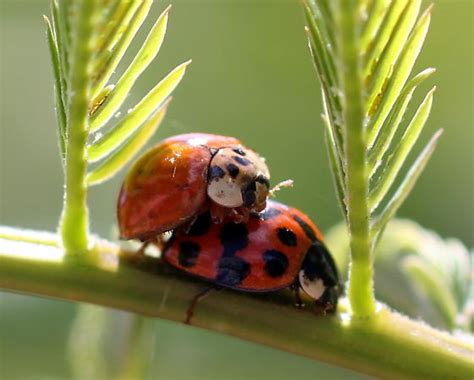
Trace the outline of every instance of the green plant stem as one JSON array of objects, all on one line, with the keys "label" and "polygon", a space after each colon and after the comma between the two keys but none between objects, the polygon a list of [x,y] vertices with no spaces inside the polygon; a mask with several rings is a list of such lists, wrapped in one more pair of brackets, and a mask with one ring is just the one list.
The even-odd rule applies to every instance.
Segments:
[{"label": "green plant stem", "polygon": [[70,62],[70,89],[69,87],[67,138],[65,174],[65,192],[62,217],[60,223],[60,230],[65,250],[68,257],[78,259],[83,259],[88,251],[88,229],[89,221],[86,196],[87,196],[86,176],[87,168],[87,152],[86,148],[88,133],[89,116],[88,116],[91,57],[92,53],[91,40],[93,28],[94,0],[84,0],[80,2],[78,13],[75,20],[75,30]]},{"label": "green plant stem", "polygon": [[357,1],[353,0],[341,1],[341,34],[340,43],[341,49],[342,91],[345,95],[344,104],[344,130],[346,137],[347,186],[348,192],[347,197],[349,230],[351,237],[351,253],[352,261],[350,270],[348,294],[354,316],[365,317],[372,315],[375,311],[375,299],[373,289],[373,269],[371,253],[372,248],[370,239],[369,220],[369,211],[367,202],[368,192],[368,176],[366,158],[366,133],[364,123],[363,102],[360,60],[359,56],[360,32],[357,28],[358,21]]},{"label": "green plant stem", "polygon": [[[370,319],[349,319],[349,315],[341,314],[325,317],[316,317],[309,307],[298,309],[294,307],[291,292],[255,295],[227,290],[213,293],[197,305],[192,321],[192,325],[266,345],[351,369],[377,377],[398,379],[445,378],[468,379],[472,377],[474,348],[472,344],[432,328],[421,322],[411,320],[382,306]],[[50,249],[52,257],[58,248],[0,239],[0,287],[4,290],[90,303],[131,311],[139,314],[181,322],[185,319],[186,311],[193,297],[207,285],[161,263],[156,259],[144,257],[122,256],[118,268],[106,270],[91,266],[67,265],[43,259]],[[30,254],[41,251],[43,260],[23,259],[13,255],[7,256],[10,251],[15,251],[15,245],[19,249],[30,249]],[[105,246],[98,246],[95,255],[108,257],[109,264],[113,253]]]}]

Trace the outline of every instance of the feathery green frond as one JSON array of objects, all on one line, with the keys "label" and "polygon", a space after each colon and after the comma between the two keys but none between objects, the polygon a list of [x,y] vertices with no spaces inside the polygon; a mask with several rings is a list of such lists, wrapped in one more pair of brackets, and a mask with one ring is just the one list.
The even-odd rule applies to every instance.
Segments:
[{"label": "feathery green frond", "polygon": [[[430,24],[431,6],[419,17],[421,0],[393,0],[361,1],[351,0],[336,2],[321,0],[306,0],[303,5],[309,46],[322,88],[326,139],[339,203],[349,228],[351,238],[352,270],[349,282],[349,295],[353,312],[359,316],[367,316],[375,311],[372,284],[372,252],[383,228],[407,196],[431,155],[439,135],[435,136],[411,166],[408,159],[420,135],[429,115],[433,97],[433,90],[429,91],[413,117],[408,117],[409,107],[413,93],[419,85],[433,73],[435,69],[427,69],[410,79],[410,74],[423,45]],[[409,168],[406,177],[402,180],[403,168]]]},{"label": "feathery green frond", "polygon": [[370,174],[372,175],[382,162],[382,157],[386,152],[396,132],[400,126],[402,119],[404,116],[413,94],[417,87],[421,83],[436,71],[432,67],[424,70],[409,81],[402,91],[389,114],[385,123],[381,130],[380,134],[377,139],[375,144],[371,150],[370,150],[368,159],[369,161]]},{"label": "feathery green frond", "polygon": [[53,70],[53,74],[55,83],[54,86],[56,115],[58,126],[59,148],[60,146],[61,162],[63,166],[66,150],[66,137],[67,133],[66,128],[66,115],[63,101],[63,97],[61,79],[61,75],[60,60],[57,43],[51,24],[48,18],[44,15],[44,20],[46,25],[47,37]]},{"label": "feathery green frond", "polygon": [[329,125],[326,130],[325,136],[326,140],[326,145],[328,152],[329,160],[333,177],[334,182],[337,193],[337,199],[342,212],[345,218],[347,214],[347,211],[344,198],[345,190],[345,185],[343,169],[341,167],[340,161],[338,158],[338,154],[333,135],[331,133]]},{"label": "feathery green frond", "polygon": [[95,162],[110,154],[114,150],[118,147],[147,119],[155,112],[162,107],[166,99],[178,85],[185,73],[186,68],[191,61],[187,61],[179,66],[170,73],[159,83],[132,109],[128,112],[126,116],[122,119],[110,130],[90,146],[88,152],[89,162]]},{"label": "feathery green frond", "polygon": [[[374,8],[372,13],[369,15],[366,23],[367,27],[364,31],[361,42],[362,46],[368,45],[368,49],[364,50],[363,73],[363,78],[369,78],[383,51],[389,42],[390,36],[394,29],[401,14],[408,4],[406,0],[389,0],[384,8],[380,3],[377,14]],[[376,24],[376,26],[370,24]]]},{"label": "feathery green frond", "polygon": [[56,0],[51,0],[51,27],[53,34],[57,51],[57,56],[59,64],[58,66],[59,70],[60,83],[61,97],[64,109],[66,108],[67,100],[67,86],[69,63],[67,58],[68,54],[68,43],[66,40],[66,31],[64,25],[65,21],[60,18],[58,4]]},{"label": "feathery green frond", "polygon": [[392,197],[387,203],[384,209],[377,215],[373,221],[372,232],[376,238],[379,233],[380,233],[388,222],[395,214],[398,209],[409,194],[414,186],[418,178],[426,166],[431,156],[442,133],[440,129],[431,139],[424,149],[419,155],[406,174],[403,180]]},{"label": "feathery green frond", "polygon": [[[129,23],[140,4],[140,0],[132,0],[126,1],[120,0],[116,0],[117,3],[107,9],[108,17],[106,17],[107,22],[105,24],[99,36],[97,45],[98,51],[112,51],[126,30]],[[98,63],[103,61],[99,58],[97,61]]]},{"label": "feathery green frond", "polygon": [[132,41],[148,15],[152,4],[151,0],[146,0],[142,2],[134,1],[130,3],[129,8],[117,30],[118,36],[112,40],[108,50],[106,49],[98,53],[94,69],[95,75],[92,91],[93,96],[97,95],[107,83],[124,56]]},{"label": "feathery green frond", "polygon": [[[116,83],[108,83],[146,19],[153,4],[153,0],[104,0],[99,3],[94,0],[51,0],[51,22],[45,17],[48,44],[50,49],[55,85],[56,109],[59,133],[59,141],[65,174],[65,195],[60,227],[63,243],[68,257],[88,261],[90,257],[88,230],[87,187],[104,182],[115,174],[146,144],[160,124],[165,114],[171,94],[180,82],[190,61],[178,66],[156,85],[130,110],[114,125],[107,125],[113,116],[122,113],[120,110],[134,83],[155,58],[164,40],[170,7],[166,8],[155,22],[141,48]],[[89,171],[88,166],[111,154],[111,156]],[[103,126],[107,131],[104,136],[92,134]]]},{"label": "feathery green frond", "polygon": [[[474,331],[474,310],[472,306],[474,291],[474,277],[473,264],[474,252],[470,251],[457,239],[443,239],[434,232],[426,229],[411,220],[395,219],[388,223],[374,253],[376,276],[375,280],[377,299],[414,318],[421,318],[433,326],[451,331],[460,329],[468,333]],[[342,279],[347,277],[347,265],[349,253],[349,244],[346,226],[342,223],[330,229],[326,235],[326,241],[341,269]]]},{"label": "feathery green frond", "polygon": [[87,175],[87,181],[89,186],[100,184],[111,178],[133,158],[153,135],[157,130],[165,115],[171,99],[169,97],[165,104],[153,115],[137,130],[132,135],[122,146],[95,168]]},{"label": "feathery green frond", "polygon": [[91,116],[91,124],[90,131],[96,131],[111,119],[117,110],[121,107],[134,83],[154,59],[159,51],[165,36],[168,17],[169,6],[161,15],[151,30],[146,40],[130,65],[118,81],[115,88],[108,97],[105,103]]},{"label": "feathery green frond", "polygon": [[361,36],[361,52],[366,56],[370,55],[367,52],[369,48],[374,48],[374,43],[373,36],[375,35],[383,20],[383,18],[386,13],[386,9],[388,4],[390,0],[375,0],[377,1],[372,1],[368,8],[364,11],[367,15],[367,20],[362,27]]},{"label": "feathery green frond", "polygon": [[406,40],[412,28],[416,21],[418,14],[421,0],[413,0],[407,3],[392,31],[388,41],[377,60],[368,63],[371,65],[371,72],[367,74],[370,80],[366,80],[366,84],[368,93],[367,100],[367,105],[372,105],[376,99],[382,92],[382,88],[386,82],[392,70],[397,70],[393,66],[400,53],[404,46],[403,44]]},{"label": "feathery green frond", "polygon": [[383,89],[379,94],[378,98],[371,103],[367,112],[369,118],[368,131],[368,148],[372,147],[386,118],[397,99],[405,83],[409,76],[424,42],[429,26],[431,13],[429,8],[420,19],[413,30],[400,55],[397,60],[393,62],[394,69],[391,75],[386,81]]},{"label": "feathery green frond", "polygon": [[434,87],[427,95],[417,110],[412,120],[406,128],[395,149],[386,159],[386,163],[379,178],[375,178],[374,183],[369,194],[369,206],[372,211],[376,209],[387,193],[390,188],[393,184],[401,168],[415,144],[428,118],[432,106]]}]

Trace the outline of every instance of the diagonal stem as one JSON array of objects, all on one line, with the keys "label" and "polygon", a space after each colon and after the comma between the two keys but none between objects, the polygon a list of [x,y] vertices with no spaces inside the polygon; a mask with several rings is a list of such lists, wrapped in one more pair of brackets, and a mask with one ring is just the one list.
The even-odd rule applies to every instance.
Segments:
[{"label": "diagonal stem", "polygon": [[[472,342],[458,338],[432,328],[422,322],[411,320],[383,306],[371,319],[350,319],[347,314],[341,313],[333,316],[319,317],[315,316],[310,306],[300,309],[293,307],[292,294],[282,291],[269,297],[264,295],[241,293],[229,289],[214,293],[198,305],[191,323],[202,328],[237,337],[365,373],[378,378],[407,379],[466,379],[472,377],[472,360],[474,349]],[[183,322],[190,302],[207,284],[184,275],[152,258],[123,255],[117,268],[110,266],[117,253],[109,248],[110,242],[97,246],[96,255],[109,264],[109,269],[102,269],[92,266],[85,268],[79,265],[64,265],[51,259],[59,250],[55,247],[0,239],[0,288],[4,290],[51,297],[76,302],[86,302],[128,311],[148,316]],[[29,259],[18,257],[19,253],[28,254]]]}]

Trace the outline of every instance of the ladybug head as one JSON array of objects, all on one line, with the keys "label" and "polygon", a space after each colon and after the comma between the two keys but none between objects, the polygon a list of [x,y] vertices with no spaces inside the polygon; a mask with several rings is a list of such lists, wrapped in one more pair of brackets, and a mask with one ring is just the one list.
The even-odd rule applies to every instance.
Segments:
[{"label": "ladybug head", "polygon": [[324,312],[334,312],[336,308],[338,298],[341,292],[341,287],[339,283],[337,269],[333,259],[327,249],[320,241],[316,240],[311,245],[304,260],[298,276],[298,282],[303,291],[316,301],[316,305],[324,310]]},{"label": "ladybug head", "polygon": [[218,150],[211,159],[208,177],[208,183],[207,194],[213,201],[222,206],[230,208],[245,207],[252,211],[260,212],[265,208],[267,198],[270,192],[269,171],[264,161],[264,159],[251,150],[238,146],[239,147],[223,148]]}]

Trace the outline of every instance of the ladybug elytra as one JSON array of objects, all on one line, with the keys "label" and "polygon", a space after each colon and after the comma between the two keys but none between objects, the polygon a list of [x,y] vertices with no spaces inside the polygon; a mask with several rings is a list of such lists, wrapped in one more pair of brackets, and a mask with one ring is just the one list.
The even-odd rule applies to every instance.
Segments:
[{"label": "ladybug elytra", "polygon": [[182,226],[191,225],[196,216],[208,210],[214,222],[220,222],[226,218],[239,222],[245,222],[251,213],[258,213],[264,209],[270,191],[269,172],[263,158],[253,151],[245,147],[235,138],[209,134],[193,133],[174,136],[165,140],[147,152],[133,165],[122,186],[118,202],[118,221],[121,239],[138,239],[145,241],[155,238],[162,233]]},{"label": "ladybug elytra", "polygon": [[[192,275],[208,281],[216,286],[250,292],[269,292],[290,287],[295,291],[297,303],[301,305],[299,297],[299,288],[314,299],[317,313],[322,314],[330,313],[335,311],[340,290],[337,269],[333,259],[323,243],[321,233],[309,218],[299,210],[273,201],[268,201],[266,209],[258,215],[251,215],[246,223],[225,222],[213,225],[209,212],[200,215],[188,231],[175,230],[171,239],[166,244],[162,255],[165,261],[177,268]],[[187,314],[189,322],[195,302],[196,298]]]}]

